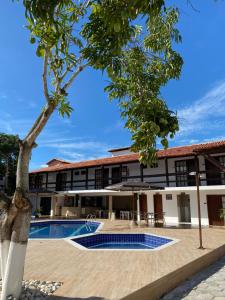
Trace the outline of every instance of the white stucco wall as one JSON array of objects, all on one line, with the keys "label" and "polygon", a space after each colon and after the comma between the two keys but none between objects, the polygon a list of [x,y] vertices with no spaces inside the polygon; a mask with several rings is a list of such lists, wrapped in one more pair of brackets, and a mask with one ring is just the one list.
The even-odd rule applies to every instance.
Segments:
[{"label": "white stucco wall", "polygon": [[[162,196],[163,206],[163,210],[165,213],[165,218],[166,224],[171,225],[175,225],[179,224],[178,213],[177,196],[184,192],[190,196],[191,223],[193,225],[198,225],[198,215],[197,200],[197,196],[196,189],[188,187],[182,190],[177,188],[177,190],[169,189],[159,192]],[[201,219],[202,225],[207,226],[209,225],[208,217],[207,200],[207,195],[225,195],[225,187],[215,187],[211,186],[204,190],[200,190]],[[152,193],[147,193],[147,197],[148,211],[150,212],[154,212],[154,202],[153,198],[154,192],[150,192]],[[166,194],[172,194],[172,200],[166,200]],[[225,206],[225,200],[224,202],[224,208]]]}]

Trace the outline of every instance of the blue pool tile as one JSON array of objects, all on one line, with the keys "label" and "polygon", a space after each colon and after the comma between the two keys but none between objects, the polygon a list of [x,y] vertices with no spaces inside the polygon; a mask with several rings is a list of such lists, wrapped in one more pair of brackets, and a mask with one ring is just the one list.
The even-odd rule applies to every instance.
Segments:
[{"label": "blue pool tile", "polygon": [[100,233],[95,235],[84,237],[74,239],[75,242],[89,249],[152,249],[157,248],[168,243],[172,241],[171,239],[164,238],[147,234],[102,234]]}]

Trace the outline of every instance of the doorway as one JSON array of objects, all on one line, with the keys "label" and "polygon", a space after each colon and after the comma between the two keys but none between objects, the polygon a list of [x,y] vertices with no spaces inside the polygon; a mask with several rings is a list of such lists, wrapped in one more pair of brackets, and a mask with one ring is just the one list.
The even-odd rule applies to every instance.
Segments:
[{"label": "doorway", "polygon": [[188,194],[182,193],[181,194],[177,196],[178,215],[179,222],[182,223],[191,223],[191,217],[190,200],[190,196]]},{"label": "doorway", "polygon": [[163,218],[163,211],[162,196],[161,194],[155,194],[154,197],[154,213],[157,214],[158,218],[161,219]]},{"label": "doorway", "polygon": [[50,215],[51,205],[51,197],[41,197],[40,202],[40,210],[42,215]]},{"label": "doorway", "polygon": [[147,212],[147,195],[145,194],[141,194],[139,197],[140,204],[140,208],[141,216],[144,216]]},{"label": "doorway", "polygon": [[220,218],[220,209],[224,208],[223,207],[222,200],[222,196],[220,195],[207,195],[207,205],[208,211],[209,225],[222,226],[224,226],[224,218]]},{"label": "doorway", "polygon": [[115,184],[121,182],[121,168],[119,167],[113,167],[111,171],[112,173],[112,184]]}]

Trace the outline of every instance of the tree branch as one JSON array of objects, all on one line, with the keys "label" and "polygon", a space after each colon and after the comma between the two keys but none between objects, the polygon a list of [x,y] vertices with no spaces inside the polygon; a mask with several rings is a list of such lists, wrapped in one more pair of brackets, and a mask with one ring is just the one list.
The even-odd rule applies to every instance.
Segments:
[{"label": "tree branch", "polygon": [[71,72],[72,68],[75,67],[76,64],[80,64],[83,58],[82,55],[70,66],[70,67],[65,70],[63,74],[59,77],[59,82],[62,83],[64,79],[65,79],[69,72]]},{"label": "tree branch", "polygon": [[47,74],[48,62],[49,54],[48,50],[45,50],[44,63],[43,73],[42,78],[43,78],[44,94],[47,101],[48,102],[50,102],[50,98],[48,90],[47,78]]},{"label": "tree branch", "polygon": [[29,146],[32,146],[33,148],[36,138],[37,138],[47,122],[55,108],[55,105],[51,102],[49,102],[44,108],[36,120],[34,124],[24,139],[23,142],[27,142]]},{"label": "tree branch", "polygon": [[79,73],[83,71],[84,68],[88,66],[88,63],[84,64],[78,67],[76,71],[74,71],[74,72],[70,78],[65,84],[62,89],[65,91],[69,88],[75,79],[79,74]]},{"label": "tree branch", "polygon": [[191,1],[192,0],[187,0],[187,5],[190,5],[191,7],[194,11],[199,13],[200,11],[197,9],[195,7]]}]

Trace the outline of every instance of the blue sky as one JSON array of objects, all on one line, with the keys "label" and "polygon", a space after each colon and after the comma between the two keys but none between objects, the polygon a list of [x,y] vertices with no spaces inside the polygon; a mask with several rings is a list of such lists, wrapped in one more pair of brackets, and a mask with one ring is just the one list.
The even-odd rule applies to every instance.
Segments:
[{"label": "blue sky", "polygon": [[[220,139],[225,139],[225,40],[224,36],[225,22],[225,2],[209,0],[191,0],[198,12],[186,5],[186,0],[180,0],[179,3],[184,3],[181,8],[181,15],[179,26],[183,39],[183,43],[177,47],[184,60],[184,65],[180,80],[171,82],[162,92],[171,109],[176,110],[180,119],[180,131],[170,145],[171,146],[202,142]],[[107,156],[107,150],[114,147],[126,146],[130,144],[130,133],[123,127],[116,101],[111,104],[103,90],[107,80],[101,73],[88,69],[80,75],[70,90],[70,98],[74,111],[70,119],[62,119],[56,112],[38,140],[38,147],[33,152],[30,169],[38,168],[52,158],[57,157],[72,161],[76,161]],[[35,56],[35,49],[29,42],[29,36],[27,31],[24,27],[25,23],[22,6],[9,0],[1,0],[0,21],[0,34],[1,38],[0,51],[0,97],[1,107],[0,132],[19,134],[22,138],[35,119],[44,103],[41,79],[42,63],[40,59]]]}]

